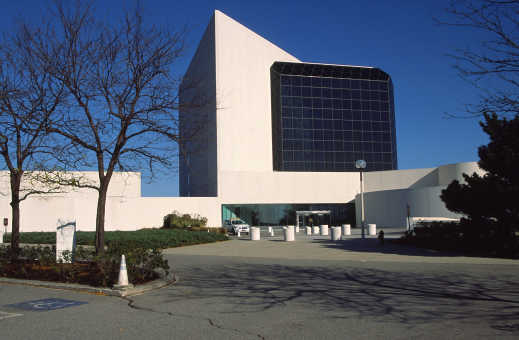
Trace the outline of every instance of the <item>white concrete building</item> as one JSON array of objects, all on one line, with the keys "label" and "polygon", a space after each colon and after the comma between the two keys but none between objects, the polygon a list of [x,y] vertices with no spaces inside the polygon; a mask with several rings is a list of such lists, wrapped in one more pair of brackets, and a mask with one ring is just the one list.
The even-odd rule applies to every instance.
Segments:
[{"label": "white concrete building", "polygon": [[[414,216],[452,217],[456,215],[446,210],[439,198],[439,192],[453,179],[462,179],[462,172],[479,171],[476,163],[462,163],[430,169],[397,170],[395,119],[391,78],[383,71],[373,67],[303,63],[296,58],[219,11],[215,11],[186,73],[181,89],[181,105],[197,101],[205,103],[194,109],[188,105],[180,111],[182,133],[189,133],[191,127],[203,125],[203,129],[189,145],[180,167],[180,197],[160,198],[140,197],[140,173],[119,173],[112,179],[106,212],[106,230],[127,230],[161,226],[163,216],[174,210],[184,213],[195,213],[207,217],[209,226],[221,226],[226,219],[240,217],[252,225],[294,225],[297,211],[331,211],[326,224],[355,223],[355,211],[359,223],[358,196],[360,189],[359,174],[353,165],[356,159],[366,159],[368,166],[365,175],[366,221],[381,226],[404,226],[407,204]],[[22,203],[21,231],[55,230],[57,217],[76,217],[79,230],[95,230],[96,191],[80,190],[61,194],[30,198]],[[10,218],[8,174],[4,173],[0,186],[0,215]],[[300,223],[318,222],[319,216],[307,216]]]}]

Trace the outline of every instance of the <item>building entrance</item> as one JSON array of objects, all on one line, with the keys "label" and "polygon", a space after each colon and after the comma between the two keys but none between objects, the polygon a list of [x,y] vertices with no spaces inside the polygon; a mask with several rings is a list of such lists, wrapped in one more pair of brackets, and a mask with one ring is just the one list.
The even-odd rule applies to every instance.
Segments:
[{"label": "building entrance", "polygon": [[345,223],[354,224],[355,218],[355,209],[353,203],[317,203],[315,204],[222,204],[222,225],[224,225],[226,220],[238,218],[253,226],[280,226],[295,225],[304,226],[324,224],[332,225],[332,223],[337,225]]},{"label": "building entrance", "polygon": [[323,224],[332,225],[331,214],[331,210],[312,210],[308,211],[296,211],[296,226],[303,228],[307,226],[314,226]]}]

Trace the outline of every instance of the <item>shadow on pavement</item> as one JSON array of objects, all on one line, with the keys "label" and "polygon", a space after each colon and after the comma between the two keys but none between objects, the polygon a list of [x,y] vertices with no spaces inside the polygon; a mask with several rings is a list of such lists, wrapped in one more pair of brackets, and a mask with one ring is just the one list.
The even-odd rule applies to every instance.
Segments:
[{"label": "shadow on pavement", "polygon": [[[260,313],[273,308],[283,308],[288,304],[299,307],[301,311],[310,311],[324,314],[327,318],[378,317],[406,324],[410,327],[431,321],[468,320],[487,323],[492,328],[519,334],[519,293],[516,274],[504,276],[487,275],[483,278],[474,275],[452,273],[440,274],[436,273],[426,274],[407,272],[393,272],[375,269],[351,268],[290,266],[271,264],[231,264],[200,265],[184,268],[185,272],[180,274],[182,278],[178,285],[161,294],[161,301],[167,303],[190,300],[207,299],[207,308],[216,308],[219,313]],[[182,292],[189,291],[189,295]]]},{"label": "shadow on pavement", "polygon": [[333,241],[324,239],[316,239],[311,242],[317,243],[324,247],[335,249],[340,249],[345,251],[364,252],[387,254],[434,257],[457,256],[466,256],[466,255],[459,253],[439,251],[421,248],[393,243],[391,239],[386,239],[383,245],[381,245],[378,239],[372,238],[360,239],[362,238],[357,238],[353,239],[349,239],[337,241]]}]

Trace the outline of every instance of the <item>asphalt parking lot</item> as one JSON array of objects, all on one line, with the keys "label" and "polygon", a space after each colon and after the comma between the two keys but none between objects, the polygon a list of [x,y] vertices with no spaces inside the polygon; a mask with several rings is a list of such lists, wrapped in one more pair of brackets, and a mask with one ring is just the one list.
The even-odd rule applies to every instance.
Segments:
[{"label": "asphalt parking lot", "polygon": [[105,338],[128,339],[156,338],[161,339],[395,339],[474,339],[505,338],[516,339],[519,335],[519,262],[514,260],[472,258],[387,244],[380,246],[375,238],[363,240],[353,237],[334,243],[323,236],[307,237],[299,233],[294,243],[282,242],[280,236],[255,242],[242,238],[226,242],[166,250],[166,256],[180,279],[177,284],[127,299],[21,285],[0,284],[0,333],[4,339],[49,339],[72,337],[79,339]]}]

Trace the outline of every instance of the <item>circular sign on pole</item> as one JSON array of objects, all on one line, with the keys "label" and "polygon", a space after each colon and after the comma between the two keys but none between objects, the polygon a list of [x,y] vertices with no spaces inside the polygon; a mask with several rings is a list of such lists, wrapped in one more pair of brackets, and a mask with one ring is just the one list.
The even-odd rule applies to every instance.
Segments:
[{"label": "circular sign on pole", "polygon": [[355,167],[359,169],[363,169],[366,168],[366,161],[361,159],[355,162]]},{"label": "circular sign on pole", "polygon": [[355,167],[360,170],[360,183],[361,203],[361,219],[362,235],[362,239],[366,238],[365,237],[365,222],[364,205],[363,184],[362,182],[363,178],[362,173],[364,168],[365,170],[366,166],[366,161],[362,159],[360,159],[355,161]]}]

